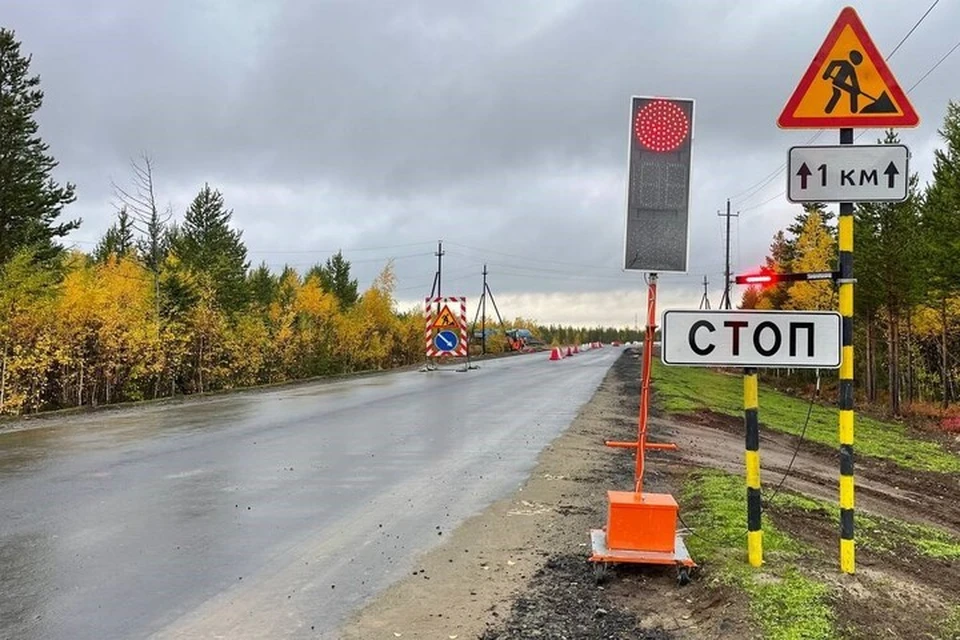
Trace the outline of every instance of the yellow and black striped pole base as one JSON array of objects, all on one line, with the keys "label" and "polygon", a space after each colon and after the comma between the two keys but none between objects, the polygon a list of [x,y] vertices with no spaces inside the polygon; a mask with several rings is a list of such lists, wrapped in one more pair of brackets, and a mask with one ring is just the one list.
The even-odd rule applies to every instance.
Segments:
[{"label": "yellow and black striped pole base", "polygon": [[758,406],[758,385],[757,370],[752,368],[744,368],[744,406],[746,441],[745,461],[746,465],[748,545],[748,559],[751,566],[758,567],[762,565],[762,545],[760,474]]}]

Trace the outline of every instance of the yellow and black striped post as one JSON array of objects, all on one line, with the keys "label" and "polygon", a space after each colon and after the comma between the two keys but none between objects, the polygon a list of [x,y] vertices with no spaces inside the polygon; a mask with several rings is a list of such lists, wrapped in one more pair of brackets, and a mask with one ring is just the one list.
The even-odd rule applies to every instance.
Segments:
[{"label": "yellow and black striped post", "polygon": [[758,567],[762,565],[762,542],[760,476],[758,405],[758,383],[757,370],[753,368],[744,368],[744,403],[746,442],[745,461],[746,465],[748,545],[748,559],[751,566]]},{"label": "yellow and black striped post", "polygon": [[[839,425],[840,463],[839,497],[840,509],[840,567],[842,572],[852,574],[855,570],[854,524],[854,408],[853,387],[854,371],[853,316],[854,311],[853,244],[854,233],[853,202],[839,203],[838,233],[839,237],[839,310],[842,317],[842,356],[839,380]],[[853,128],[842,128],[840,132],[840,145],[853,145]]]}]

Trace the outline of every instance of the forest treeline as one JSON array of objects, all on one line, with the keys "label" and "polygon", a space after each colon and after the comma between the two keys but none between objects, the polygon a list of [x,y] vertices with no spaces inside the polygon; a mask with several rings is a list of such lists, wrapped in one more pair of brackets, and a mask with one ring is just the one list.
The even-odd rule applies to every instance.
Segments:
[{"label": "forest treeline", "polygon": [[[899,415],[909,406],[937,404],[944,408],[957,401],[960,357],[960,104],[950,102],[940,132],[941,144],[935,152],[932,180],[922,187],[916,174],[909,176],[909,196],[903,203],[865,203],[855,206],[854,231],[855,297],[855,378],[858,390],[869,403],[884,403],[891,414]],[[822,205],[806,205],[796,217],[794,223],[774,236],[764,268],[777,273],[831,271],[838,265],[835,216]],[[830,281],[780,283],[763,289],[752,287],[744,291],[740,307],[764,309],[837,309],[836,288]],[[891,129],[878,143],[899,144],[899,136]]]},{"label": "forest treeline", "polygon": [[[60,241],[82,223],[64,217],[65,210],[75,199],[75,185],[58,183],[52,176],[57,163],[39,134],[35,116],[44,101],[38,76],[29,74],[30,57],[23,55],[12,31],[0,28],[0,247],[0,414],[18,414],[50,409],[164,397],[367,370],[386,369],[424,360],[424,318],[421,310],[397,311],[394,271],[389,261],[369,288],[361,292],[341,252],[301,273],[289,266],[275,274],[264,264],[251,268],[241,231],[234,228],[223,194],[209,185],[202,186],[181,219],[163,205],[155,187],[153,162],[145,155],[132,163],[129,181],[115,187],[117,219],[90,253],[64,248]],[[508,326],[532,329],[547,341],[623,340],[628,332],[611,329],[584,330],[571,327],[537,327],[534,321],[519,319]],[[490,349],[505,349],[505,340]]]}]

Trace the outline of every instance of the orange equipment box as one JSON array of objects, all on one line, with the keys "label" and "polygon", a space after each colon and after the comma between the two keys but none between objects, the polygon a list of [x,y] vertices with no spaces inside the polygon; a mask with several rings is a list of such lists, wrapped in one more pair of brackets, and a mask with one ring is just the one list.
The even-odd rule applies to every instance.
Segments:
[{"label": "orange equipment box", "polygon": [[676,524],[678,505],[672,495],[668,494],[608,491],[609,511],[608,509],[607,545],[610,550],[623,549],[673,553],[675,549]]}]

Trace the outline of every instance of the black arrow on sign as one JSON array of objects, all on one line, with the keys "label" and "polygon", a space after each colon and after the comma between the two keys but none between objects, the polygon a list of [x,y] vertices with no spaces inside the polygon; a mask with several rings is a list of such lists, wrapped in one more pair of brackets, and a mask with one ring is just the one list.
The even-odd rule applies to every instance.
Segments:
[{"label": "black arrow on sign", "polygon": [[891,161],[886,169],[884,173],[888,178],[888,188],[894,188],[895,181],[895,177],[900,173],[894,163]]},{"label": "black arrow on sign", "polygon": [[805,162],[800,166],[797,174],[800,178],[801,184],[801,188],[806,190],[809,176],[813,174]]}]

